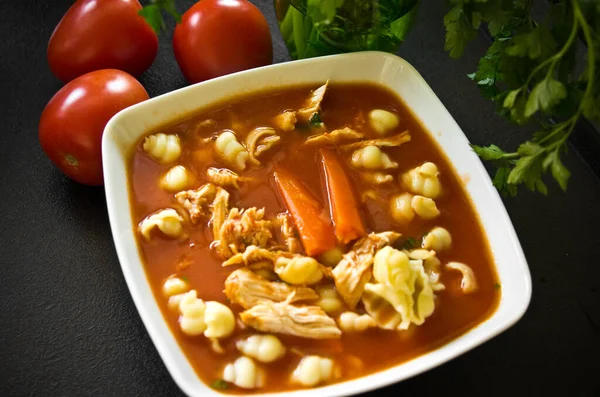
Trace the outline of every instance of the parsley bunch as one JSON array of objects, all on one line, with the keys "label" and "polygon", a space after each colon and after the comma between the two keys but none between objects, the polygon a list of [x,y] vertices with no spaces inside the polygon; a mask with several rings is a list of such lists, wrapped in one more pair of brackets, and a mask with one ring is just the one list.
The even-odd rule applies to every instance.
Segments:
[{"label": "parsley bunch", "polygon": [[581,116],[596,121],[600,121],[600,0],[550,0],[546,15],[537,21],[531,16],[533,0],[451,0],[452,7],[444,19],[446,30],[445,48],[454,59],[461,55],[469,41],[475,38],[481,25],[485,23],[494,40],[479,63],[476,72],[468,76],[479,86],[483,96],[496,102],[498,112],[517,124],[535,123],[539,130],[514,152],[506,152],[495,145],[484,147],[473,145],[473,149],[482,159],[492,161],[498,167],[493,182],[500,192],[514,196],[519,185],[524,184],[528,189],[546,194],[548,188],[541,178],[548,170],[561,188],[566,191],[570,173],[561,160],[561,155],[566,149],[566,142]]}]

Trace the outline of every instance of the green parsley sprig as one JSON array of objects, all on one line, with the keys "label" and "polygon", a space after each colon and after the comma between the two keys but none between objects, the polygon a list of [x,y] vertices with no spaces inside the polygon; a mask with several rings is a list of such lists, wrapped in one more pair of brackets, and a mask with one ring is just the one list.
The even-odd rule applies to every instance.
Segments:
[{"label": "green parsley sprig", "polygon": [[446,30],[445,48],[454,59],[462,54],[469,41],[475,38],[481,25],[485,23],[494,40],[479,63],[476,72],[468,76],[478,84],[483,96],[497,102],[498,112],[519,125],[535,122],[539,130],[514,152],[506,152],[494,144],[486,147],[473,145],[473,150],[484,160],[492,161],[497,167],[493,182],[500,192],[515,196],[520,185],[547,195],[547,187],[543,180],[543,174],[549,171],[562,189],[566,190],[570,173],[561,160],[561,155],[566,149],[566,141],[582,116],[594,121],[600,120],[600,0],[550,0],[547,14],[538,22],[531,17],[533,0],[451,0],[452,7],[444,19]]},{"label": "green parsley sprig", "polygon": [[177,23],[181,23],[181,16],[175,4],[175,0],[150,0],[148,5],[144,6],[142,10],[140,10],[138,14],[142,16],[157,34],[166,29],[166,24],[162,14],[165,12],[173,17]]}]

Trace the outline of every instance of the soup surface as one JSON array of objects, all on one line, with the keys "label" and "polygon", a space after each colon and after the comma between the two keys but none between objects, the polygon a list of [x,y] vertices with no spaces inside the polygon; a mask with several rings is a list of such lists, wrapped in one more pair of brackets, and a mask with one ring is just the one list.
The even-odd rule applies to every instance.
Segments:
[{"label": "soup surface", "polygon": [[404,103],[384,87],[367,84],[331,84],[322,87],[308,86],[289,87],[237,97],[157,130],[142,139],[131,156],[129,172],[133,216],[140,250],[148,277],[163,315],[201,380],[228,394],[288,390],[340,382],[386,369],[437,348],[485,320],[497,307],[500,295],[490,250],[477,216],[463,188],[463,181]]}]

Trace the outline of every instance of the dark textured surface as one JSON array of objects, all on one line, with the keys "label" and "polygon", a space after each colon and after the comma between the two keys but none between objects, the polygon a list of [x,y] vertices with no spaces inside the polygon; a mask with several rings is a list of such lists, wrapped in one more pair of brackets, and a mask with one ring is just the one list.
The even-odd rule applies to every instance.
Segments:
[{"label": "dark textured surface", "polygon": [[[37,141],[37,122],[44,105],[61,85],[48,70],[45,57],[46,43],[56,23],[71,3],[67,0],[22,0],[0,2],[0,79],[2,131],[0,135],[0,222],[0,396],[182,396],[165,369],[140,320],[127,290],[111,239],[103,189],[75,185],[58,172],[42,152]],[[391,395],[441,395],[449,392],[468,396],[545,395],[600,396],[600,257],[597,252],[600,242],[600,180],[574,150],[566,162],[574,174],[567,194],[552,189],[549,198],[526,193],[505,201],[528,259],[533,279],[533,300],[524,318],[507,332],[459,358],[436,369],[384,390]],[[453,62],[443,51],[442,2],[427,1],[421,8],[420,20],[400,53],[420,71],[473,142],[481,144],[492,142],[512,148],[525,134],[494,115],[492,105],[481,99],[477,90],[464,76],[474,68],[485,46],[484,39],[470,47],[463,59]],[[164,38],[155,64],[141,79],[152,96],[181,87],[185,83],[172,56],[170,41]],[[270,1],[257,1],[271,23],[277,63],[289,60],[277,31]],[[179,1],[181,9],[193,2]]]}]

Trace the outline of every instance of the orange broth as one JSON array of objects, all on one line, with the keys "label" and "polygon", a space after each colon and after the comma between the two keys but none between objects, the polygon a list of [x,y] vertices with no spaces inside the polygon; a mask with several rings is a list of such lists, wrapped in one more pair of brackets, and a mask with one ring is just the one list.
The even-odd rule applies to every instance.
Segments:
[{"label": "orange broth", "polygon": [[[410,130],[411,141],[398,147],[384,149],[399,166],[393,173],[395,182],[376,186],[377,198],[363,201],[359,194],[370,189],[346,161],[344,167],[352,183],[361,215],[368,232],[396,231],[418,239],[434,226],[442,226],[451,232],[453,239],[452,249],[437,254],[442,263],[456,261],[468,264],[476,274],[479,288],[474,294],[463,294],[460,288],[461,273],[443,269],[440,280],[447,288],[437,293],[435,312],[419,327],[413,325],[406,331],[369,330],[362,333],[344,333],[339,340],[314,340],[278,335],[288,350],[285,357],[271,364],[259,364],[266,370],[267,384],[259,392],[289,390],[299,387],[290,383],[290,376],[304,353],[332,357],[341,368],[342,381],[370,374],[399,364],[435,349],[466,332],[489,317],[497,307],[500,297],[493,259],[480,222],[460,178],[432,138],[401,99],[382,86],[361,83],[341,84],[330,84],[322,105],[322,119],[328,130],[349,126],[373,135],[364,119],[371,109],[380,108],[397,113],[401,120],[397,132]],[[188,238],[181,240],[171,239],[155,234],[149,242],[138,234],[138,244],[148,278],[165,319],[199,377],[208,384],[222,378],[223,367],[241,355],[235,348],[235,341],[256,331],[236,328],[234,334],[223,341],[224,354],[215,353],[206,337],[187,337],[178,328],[178,313],[169,310],[162,289],[163,281],[173,273],[186,278],[202,299],[219,301],[229,306],[237,314],[244,309],[229,302],[223,292],[225,279],[234,269],[221,267],[221,262],[208,247],[213,237],[206,221],[194,226],[184,225]],[[194,176],[193,190],[206,182],[206,169],[211,166],[228,168],[215,152],[212,144],[200,141],[225,129],[234,130],[240,141],[255,127],[272,125],[273,116],[285,110],[301,108],[314,86],[292,86],[233,98],[153,131],[179,135],[183,151],[178,163],[186,167]],[[309,132],[298,129],[280,133],[282,142],[261,157],[262,166],[248,168],[239,175],[252,177],[252,181],[241,185],[239,190],[228,189],[231,194],[230,206],[266,208],[266,219],[287,211],[273,183],[272,173],[275,165],[282,167],[301,179],[327,209],[329,204],[321,183],[317,148],[301,147]],[[398,181],[397,175],[427,161],[434,162],[438,167],[444,194],[435,200],[442,215],[428,222],[417,217],[407,226],[397,225],[389,214],[388,198],[405,190]],[[174,195],[161,189],[158,180],[172,165],[159,165],[142,150],[142,139],[130,157],[129,176],[132,217],[136,225],[151,213],[164,208],[177,208]],[[224,393],[254,393],[230,386]],[[198,126],[205,119],[216,120],[216,125],[209,127]],[[340,153],[340,158],[348,159],[349,155]]]}]

